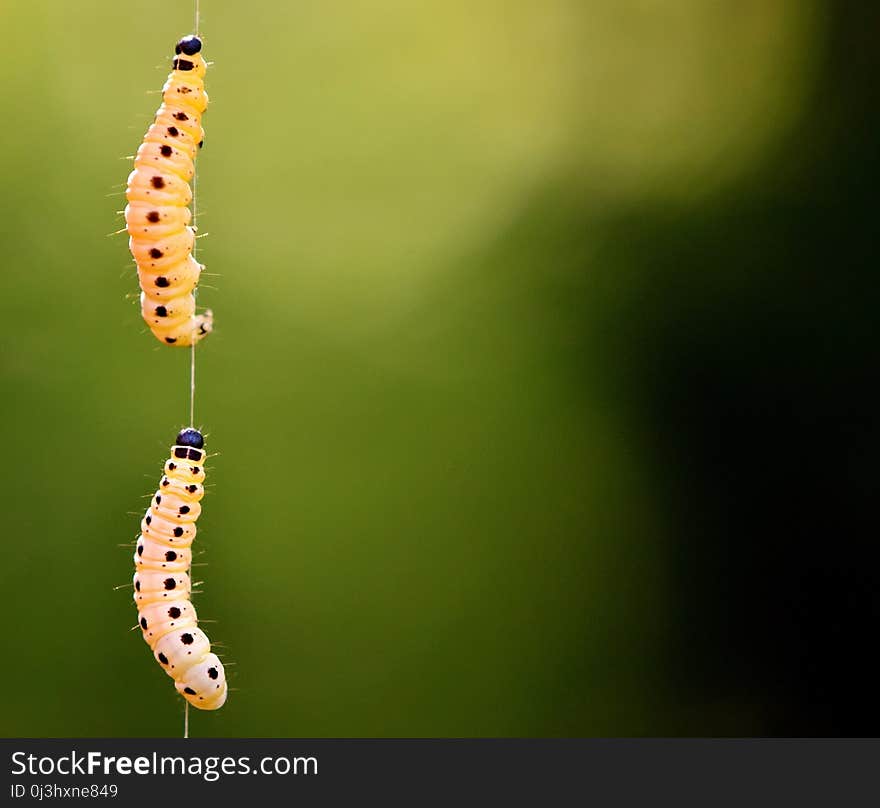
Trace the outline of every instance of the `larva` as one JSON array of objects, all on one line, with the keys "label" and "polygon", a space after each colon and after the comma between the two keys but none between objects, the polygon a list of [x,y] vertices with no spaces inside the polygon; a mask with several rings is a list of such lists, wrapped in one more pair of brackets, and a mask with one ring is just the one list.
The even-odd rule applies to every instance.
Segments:
[{"label": "larva", "polygon": [[198,627],[197,614],[190,599],[191,583],[189,573],[192,555],[191,546],[196,533],[195,523],[201,512],[200,502],[204,494],[204,440],[199,430],[188,428],[179,433],[165,465],[160,484],[143,519],[135,553],[134,598],[138,610],[139,626],[157,661],[174,681],[177,691],[191,704],[199,709],[212,710],[220,708],[226,702],[227,688],[224,668],[218,657],[210,651],[210,641]]},{"label": "larva", "polygon": [[194,159],[205,138],[200,119],[209,104],[203,81],[207,66],[200,52],[203,43],[197,36],[189,35],[177,42],[171,71],[163,88],[163,101],[135,156],[134,167],[127,180],[127,205],[124,212],[131,252],[137,265],[141,294],[140,299],[142,316],[156,338],[168,345],[187,346],[198,341],[212,330],[213,319],[211,310],[196,315],[194,291],[203,267],[192,255],[195,236],[189,204],[193,200],[189,181],[194,177]]}]

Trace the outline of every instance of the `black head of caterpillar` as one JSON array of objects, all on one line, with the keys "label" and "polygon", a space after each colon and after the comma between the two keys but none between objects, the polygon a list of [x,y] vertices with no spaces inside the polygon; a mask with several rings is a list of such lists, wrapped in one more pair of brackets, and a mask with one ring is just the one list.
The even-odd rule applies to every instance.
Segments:
[{"label": "black head of caterpillar", "polygon": [[175,441],[175,445],[180,446],[185,446],[198,449],[202,449],[204,445],[204,440],[202,434],[197,430],[193,428],[187,428],[179,432]]},{"label": "black head of caterpillar", "polygon": [[196,35],[187,35],[179,40],[175,47],[175,54],[179,55],[182,53],[191,56],[200,52],[202,47],[202,42]]}]

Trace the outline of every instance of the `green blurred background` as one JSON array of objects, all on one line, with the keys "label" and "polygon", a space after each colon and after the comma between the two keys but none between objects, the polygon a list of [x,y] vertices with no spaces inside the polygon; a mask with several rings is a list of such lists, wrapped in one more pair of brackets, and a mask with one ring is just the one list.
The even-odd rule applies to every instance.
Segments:
[{"label": "green blurred background", "polygon": [[[199,163],[200,255],[209,273],[198,299],[215,310],[217,331],[199,347],[196,417],[215,456],[198,537],[204,593],[195,600],[210,636],[223,644],[234,691],[222,711],[192,716],[193,736],[429,736],[875,734],[879,712],[866,654],[879,612],[875,577],[876,400],[866,390],[875,371],[876,89],[878,15],[868,4],[771,0],[542,0],[201,2],[210,105]],[[192,29],[191,2],[0,2],[2,257],[3,590],[4,610],[0,734],[7,736],[179,736],[183,706],[136,631],[129,582],[131,541],[176,430],[188,420],[188,353],[158,346],[141,322],[125,235],[117,235],[128,163],[157,105],[175,40]]]}]

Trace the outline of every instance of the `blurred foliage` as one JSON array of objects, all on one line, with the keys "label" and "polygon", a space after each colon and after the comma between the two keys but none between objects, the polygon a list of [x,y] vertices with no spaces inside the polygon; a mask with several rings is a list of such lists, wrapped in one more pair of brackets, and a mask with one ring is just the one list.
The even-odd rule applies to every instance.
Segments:
[{"label": "blurred foliage", "polygon": [[[729,315],[721,357],[761,350],[731,299],[759,312],[774,279],[757,270],[769,252],[782,262],[810,257],[777,250],[762,226],[803,222],[804,181],[832,148],[827,119],[845,121],[849,107],[814,109],[838,29],[832,6],[782,0],[740,2],[529,0],[242,3],[203,0],[202,26],[211,99],[199,169],[200,253],[209,273],[198,299],[215,310],[217,330],[199,349],[196,418],[215,452],[198,535],[205,592],[195,600],[210,636],[224,644],[235,690],[221,712],[193,716],[193,735],[243,736],[759,734],[794,730],[759,674],[744,663],[729,677],[694,625],[724,644],[726,615],[716,613],[711,568],[733,522],[706,523],[692,567],[688,515],[715,505],[701,465],[676,453],[677,436],[711,447],[723,425],[665,416],[731,401],[688,397],[704,377],[689,362]],[[126,583],[139,513],[156,484],[165,450],[188,415],[188,354],[155,344],[138,315],[135,277],[120,228],[127,163],[156,108],[174,42],[193,25],[189,3],[89,0],[74,4],[1,2],[0,100],[8,121],[0,136],[4,185],[0,241],[7,269],[1,305],[4,438],[6,655],[0,700],[0,734],[14,736],[178,735],[183,706],[137,633]],[[795,294],[808,267],[793,266],[778,282]]]}]

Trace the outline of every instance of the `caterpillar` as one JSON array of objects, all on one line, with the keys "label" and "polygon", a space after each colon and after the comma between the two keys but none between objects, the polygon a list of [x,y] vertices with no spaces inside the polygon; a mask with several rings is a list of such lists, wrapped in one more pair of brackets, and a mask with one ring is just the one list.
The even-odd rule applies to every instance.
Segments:
[{"label": "caterpillar", "polygon": [[201,54],[202,41],[190,34],[177,42],[171,73],[162,89],[163,101],[134,158],[134,167],[127,180],[125,218],[130,250],[136,263],[141,291],[140,300],[142,316],[156,338],[168,345],[187,346],[197,342],[213,329],[213,316],[210,310],[196,315],[194,291],[203,267],[192,255],[195,236],[189,205],[193,196],[189,182],[194,176],[194,158],[205,140],[200,118],[209,104],[203,81],[207,66]]},{"label": "caterpillar", "polygon": [[224,705],[228,694],[224,668],[218,657],[211,652],[210,640],[198,627],[198,617],[190,599],[191,583],[189,573],[192,557],[191,545],[196,534],[196,522],[201,512],[200,502],[204,494],[204,440],[199,430],[188,428],[179,433],[170,451],[159,486],[142,520],[135,553],[134,600],[138,610],[139,626],[158,663],[174,681],[177,691],[196,708],[213,711]]}]

